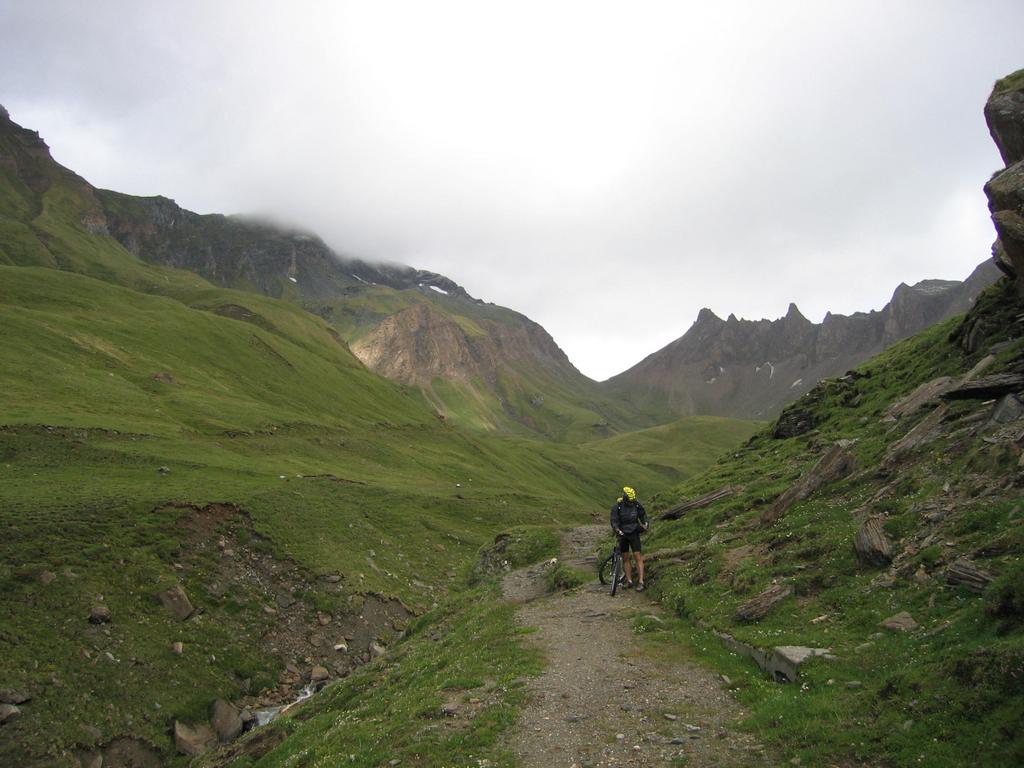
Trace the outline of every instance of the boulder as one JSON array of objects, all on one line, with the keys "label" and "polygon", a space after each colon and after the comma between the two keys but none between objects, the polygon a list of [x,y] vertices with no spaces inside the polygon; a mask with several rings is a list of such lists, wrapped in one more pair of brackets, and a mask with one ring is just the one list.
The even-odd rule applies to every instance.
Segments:
[{"label": "boulder", "polygon": [[109,623],[112,617],[110,609],[104,605],[97,605],[92,608],[88,619],[90,623],[99,625],[100,624]]},{"label": "boulder", "polygon": [[321,665],[315,665],[312,669],[310,675],[310,680],[313,682],[321,682],[329,679],[330,673],[328,669]]},{"label": "boulder", "polygon": [[160,602],[174,617],[180,621],[184,621],[193,613],[194,609],[187,595],[184,590],[179,584],[159,593],[158,597]]},{"label": "boulder", "polygon": [[0,704],[0,724],[5,723],[20,716],[21,712],[20,708],[12,704],[5,704]]},{"label": "boulder", "polygon": [[970,560],[966,558],[959,558],[948,567],[946,575],[946,582],[953,586],[963,586],[977,594],[981,594],[994,579],[992,574],[978,567]]},{"label": "boulder", "polygon": [[184,646],[181,641],[175,641],[171,647],[172,652],[176,655],[183,655]]},{"label": "boulder", "polygon": [[915,629],[919,626],[909,612],[904,611],[889,617],[881,622],[879,626],[892,631],[902,632],[911,631]]},{"label": "boulder", "polygon": [[0,703],[11,704],[15,705],[22,704],[31,700],[31,694],[21,690],[7,688],[5,689],[0,689]]},{"label": "boulder", "polygon": [[882,520],[877,517],[869,517],[864,522],[854,539],[854,546],[858,559],[863,563],[874,566],[883,567],[891,563],[893,559],[893,553],[892,544],[883,528]]},{"label": "boulder", "polygon": [[176,750],[181,754],[192,757],[200,756],[214,747],[217,742],[217,738],[213,731],[206,725],[191,727],[180,721],[175,721],[174,728],[174,740]]},{"label": "boulder", "polygon": [[233,740],[242,732],[244,724],[238,709],[233,705],[221,698],[214,701],[212,713],[212,725],[220,742],[225,743]]},{"label": "boulder", "polygon": [[828,448],[815,465],[795,482],[791,487],[775,500],[761,516],[762,525],[770,525],[780,520],[792,505],[807,498],[823,486],[846,477],[856,469],[856,459],[850,451],[840,445],[836,444]]},{"label": "boulder", "polygon": [[735,620],[743,622],[751,622],[763,618],[773,607],[792,594],[793,590],[792,586],[787,584],[774,584],[758,595],[740,606],[735,613]]},{"label": "boulder", "polygon": [[797,679],[799,666],[811,658],[821,658],[831,659],[835,658],[827,648],[814,648],[802,646],[779,646],[774,648],[766,662],[765,669],[777,682],[792,682]]},{"label": "boulder", "polygon": [[993,411],[992,417],[992,421],[998,424],[1009,424],[1021,418],[1024,414],[1024,404],[1016,394],[1007,394],[997,403]]}]

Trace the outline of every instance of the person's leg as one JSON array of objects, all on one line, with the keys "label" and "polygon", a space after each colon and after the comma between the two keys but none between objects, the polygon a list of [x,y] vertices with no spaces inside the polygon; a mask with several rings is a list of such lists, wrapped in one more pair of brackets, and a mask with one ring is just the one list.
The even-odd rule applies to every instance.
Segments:
[{"label": "person's leg", "polygon": [[627,550],[622,552],[623,565],[626,582],[628,584],[632,584],[631,552]]},{"label": "person's leg", "polygon": [[644,585],[645,581],[645,573],[643,556],[641,552],[634,552],[634,556],[637,562],[638,578],[638,585]]}]

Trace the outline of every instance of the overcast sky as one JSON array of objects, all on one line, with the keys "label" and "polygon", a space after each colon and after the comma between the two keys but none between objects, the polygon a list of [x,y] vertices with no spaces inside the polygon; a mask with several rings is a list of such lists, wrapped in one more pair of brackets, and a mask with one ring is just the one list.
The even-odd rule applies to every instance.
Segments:
[{"label": "overcast sky", "polygon": [[982,107],[994,80],[1024,65],[1024,4],[1018,0],[806,2],[440,2],[75,2],[0,0],[0,99],[17,123],[39,130],[59,160],[98,186],[141,195],[162,194],[197,212],[264,213],[317,232],[340,252],[443,272],[478,297],[518,309],[544,325],[582,371],[598,380],[618,372],[685,332],[702,306],[752,319],[780,317],[792,300],[815,322],[825,313],[881,308],[900,281],[965,277],[988,253],[993,234],[981,186],[1001,163],[983,122]]}]

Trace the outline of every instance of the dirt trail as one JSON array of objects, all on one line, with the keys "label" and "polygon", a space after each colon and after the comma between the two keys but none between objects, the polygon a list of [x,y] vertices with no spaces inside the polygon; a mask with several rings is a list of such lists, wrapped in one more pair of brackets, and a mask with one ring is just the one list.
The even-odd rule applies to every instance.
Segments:
[{"label": "dirt trail", "polygon": [[[772,764],[754,738],[735,730],[733,724],[743,714],[740,706],[727,695],[718,674],[687,662],[657,660],[643,650],[643,640],[633,633],[630,622],[637,613],[659,615],[658,607],[636,591],[626,591],[613,598],[595,581],[579,590],[543,597],[544,564],[509,574],[504,581],[506,599],[522,602],[517,621],[538,631],[529,638],[544,652],[548,665],[543,675],[528,682],[529,701],[507,745],[525,768],[624,766],[766,766]],[[605,525],[577,527],[562,539],[562,560],[594,573],[594,550],[605,533]]]}]

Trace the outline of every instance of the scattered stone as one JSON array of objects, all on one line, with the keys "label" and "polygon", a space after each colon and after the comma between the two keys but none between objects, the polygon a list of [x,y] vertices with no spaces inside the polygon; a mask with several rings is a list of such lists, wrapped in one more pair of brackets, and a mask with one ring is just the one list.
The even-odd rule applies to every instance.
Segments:
[{"label": "scattered stone", "polygon": [[39,581],[45,585],[49,584],[56,580],[57,577],[55,573],[47,570],[43,570],[39,575]]},{"label": "scattered stone", "polygon": [[276,596],[276,602],[279,607],[283,609],[288,608],[296,602],[295,598],[289,592],[279,592]]},{"label": "scattered stone", "polygon": [[879,626],[892,631],[904,632],[916,629],[919,625],[913,618],[909,612],[904,611],[889,617],[881,622]]},{"label": "scattered stone", "polygon": [[335,584],[342,582],[342,576],[338,574],[330,574],[322,577],[324,581],[328,583]]},{"label": "scattered stone", "polygon": [[678,720],[678,716],[674,714],[669,713],[665,713],[664,716],[665,719],[670,721],[674,721]]},{"label": "scattered stone", "polygon": [[727,687],[731,687],[733,683],[732,682],[731,678],[724,674],[721,674],[720,677],[722,681]]},{"label": "scattered stone", "polygon": [[445,717],[458,717],[460,709],[458,703],[453,701],[450,701],[441,706],[441,714]]},{"label": "scattered stone", "polygon": [[204,754],[216,745],[217,738],[213,731],[206,725],[198,725],[193,728],[179,721],[175,721],[174,728],[174,734],[175,748],[179,753],[187,756],[194,757]]},{"label": "scattered stone", "polygon": [[685,728],[687,732],[694,733],[698,733],[702,731],[702,727],[690,724],[684,724],[684,728]]},{"label": "scattered stone", "polygon": [[618,733],[615,737],[617,741],[622,741],[625,739],[625,735],[622,733]]},{"label": "scattered stone", "polygon": [[330,675],[329,670],[325,667],[321,665],[315,665],[312,669],[310,675],[310,680],[313,682],[321,682],[329,679]]},{"label": "scattered stone", "polygon": [[671,739],[669,743],[672,745],[681,745],[686,743],[686,740],[679,737],[676,737]]},{"label": "scattered stone", "polygon": [[160,475],[164,476],[168,475],[171,471],[169,467],[165,466],[160,466],[157,470]]},{"label": "scattered stone", "polygon": [[216,699],[213,705],[212,724],[221,743],[225,743],[233,740],[243,731],[243,723],[238,709],[233,705],[221,699]]},{"label": "scattered stone", "polygon": [[885,532],[881,518],[877,517],[870,517],[865,520],[854,539],[854,547],[859,560],[868,565],[883,567],[891,563],[893,559],[893,551],[892,544]]},{"label": "scattered stone", "polygon": [[963,586],[978,594],[982,593],[994,579],[992,574],[978,567],[970,559],[961,557],[948,567],[946,577],[947,583],[954,586]]},{"label": "scattered stone", "polygon": [[175,641],[171,647],[172,653],[179,655],[183,655],[184,646],[181,641]]},{"label": "scattered stone", "polygon": [[853,680],[855,681],[848,681],[845,685],[846,688],[852,690],[863,688],[863,683],[860,681]]},{"label": "scattered stone", "polygon": [[762,618],[776,605],[792,594],[793,590],[792,586],[787,584],[774,584],[755,597],[743,604],[736,610],[735,619],[742,622],[752,622]]},{"label": "scattered stone", "polygon": [[372,642],[369,647],[370,653],[373,658],[378,658],[385,655],[387,651],[386,650],[385,646],[378,642]]},{"label": "scattered stone", "polygon": [[632,705],[626,704],[621,704],[620,706],[620,710],[624,712],[629,712],[633,709]]},{"label": "scattered stone", "polygon": [[96,625],[108,623],[110,622],[112,617],[110,609],[104,605],[97,605],[92,608],[89,617],[89,622]]},{"label": "scattered stone", "polygon": [[175,586],[163,591],[158,594],[158,598],[163,607],[172,613],[173,616],[180,621],[184,621],[193,613],[194,609],[188,597],[183,588],[179,584]]},{"label": "scattered stone", "polygon": [[389,761],[388,765],[392,767],[397,766],[402,762],[401,759],[396,758]]},{"label": "scattered stone", "polygon": [[20,708],[12,704],[2,703],[4,704],[0,704],[0,724],[5,723],[18,717],[22,714]]},{"label": "scattered stone", "polygon": [[332,621],[332,617],[329,613],[319,612],[317,616],[318,623],[322,626],[326,626]]}]

